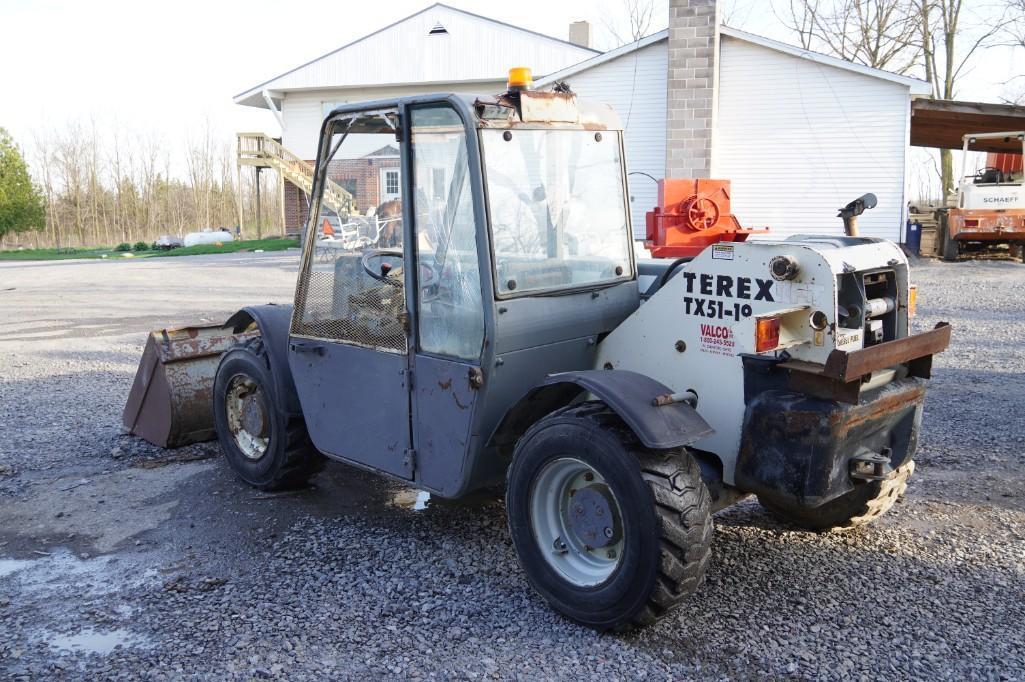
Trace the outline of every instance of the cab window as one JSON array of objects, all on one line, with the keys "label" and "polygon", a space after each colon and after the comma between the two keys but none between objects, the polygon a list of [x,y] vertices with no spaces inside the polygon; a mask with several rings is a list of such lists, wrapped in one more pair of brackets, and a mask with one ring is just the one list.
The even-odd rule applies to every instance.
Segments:
[{"label": "cab window", "polygon": [[411,128],[418,291],[418,325],[420,349],[424,352],[462,359],[474,359],[480,356],[484,335],[483,308],[465,129],[459,115],[449,105],[432,105],[411,108]]},{"label": "cab window", "polygon": [[618,131],[491,129],[481,131],[495,264],[496,291],[503,296],[543,290],[584,287],[632,278],[631,239],[629,235]]}]

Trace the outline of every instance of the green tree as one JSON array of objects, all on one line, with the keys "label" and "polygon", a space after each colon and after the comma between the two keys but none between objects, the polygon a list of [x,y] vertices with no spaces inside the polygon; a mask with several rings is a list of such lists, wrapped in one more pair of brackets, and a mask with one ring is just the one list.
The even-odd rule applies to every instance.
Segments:
[{"label": "green tree", "polygon": [[30,177],[27,165],[20,151],[7,131],[0,126],[0,239],[8,234],[41,229],[45,226],[45,208],[43,198],[39,190]]}]

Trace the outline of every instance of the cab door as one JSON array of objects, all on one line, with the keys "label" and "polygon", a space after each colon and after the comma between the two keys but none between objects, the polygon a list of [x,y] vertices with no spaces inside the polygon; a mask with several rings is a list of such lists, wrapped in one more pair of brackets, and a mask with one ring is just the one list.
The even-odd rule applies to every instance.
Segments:
[{"label": "cab door", "polygon": [[[289,361],[307,426],[314,445],[323,453],[410,479],[414,464],[411,450],[409,353],[401,186],[388,188],[395,192],[384,193],[377,179],[388,173],[399,173],[402,179],[409,178],[400,160],[397,132],[401,130],[397,109],[356,113],[335,121],[329,144],[322,143],[319,168],[327,168],[327,191],[314,203],[318,218],[311,222],[297,284],[289,347]],[[350,205],[338,199],[341,186],[354,188]],[[323,226],[334,223],[339,226],[328,231]]]},{"label": "cab door", "polygon": [[485,333],[485,324],[478,239],[484,224],[478,229],[473,202],[470,144],[475,144],[475,137],[468,135],[458,112],[447,102],[410,106],[413,227],[417,256],[415,315],[417,346],[414,358],[413,431],[418,483],[447,495],[459,493],[472,459],[465,456],[475,448],[472,430],[482,378],[481,357]]}]

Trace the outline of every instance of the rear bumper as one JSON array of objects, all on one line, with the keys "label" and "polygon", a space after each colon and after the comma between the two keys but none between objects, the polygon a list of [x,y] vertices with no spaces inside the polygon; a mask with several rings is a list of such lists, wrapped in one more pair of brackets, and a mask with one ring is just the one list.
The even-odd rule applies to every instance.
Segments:
[{"label": "rear bumper", "polygon": [[818,507],[864,483],[850,474],[860,460],[873,459],[887,462],[886,472],[895,469],[912,460],[916,449],[925,389],[924,379],[904,378],[864,394],[856,405],[824,399],[788,390],[770,390],[759,393],[747,406],[735,475],[735,487],[779,501],[810,508]]},{"label": "rear bumper", "polygon": [[[834,351],[823,366],[797,362],[776,363],[755,357],[745,358],[745,386],[746,408],[741,444],[734,476],[736,487],[791,505],[813,508],[837,498],[872,476],[885,476],[912,459],[916,450],[926,379],[930,376],[932,355],[945,349],[949,343],[951,327],[943,322],[931,331],[852,352]],[[868,379],[882,370],[894,379],[874,389]]]},{"label": "rear bumper", "polygon": [[952,209],[948,216],[948,228],[952,237],[959,241],[1025,241],[1025,210],[1017,209],[996,209],[990,210]]}]

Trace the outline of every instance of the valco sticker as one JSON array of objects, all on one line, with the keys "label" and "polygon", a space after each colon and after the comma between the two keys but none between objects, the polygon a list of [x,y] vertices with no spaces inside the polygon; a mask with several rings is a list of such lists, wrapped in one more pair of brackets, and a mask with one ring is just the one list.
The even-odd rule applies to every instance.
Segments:
[{"label": "valco sticker", "polygon": [[730,260],[734,260],[734,249],[733,245],[723,244],[716,244],[712,246],[712,259]]},{"label": "valco sticker", "polygon": [[700,324],[700,330],[701,334],[700,345],[700,351],[718,355],[729,356],[735,355],[734,347],[735,343],[731,328],[722,325],[706,324]]}]

